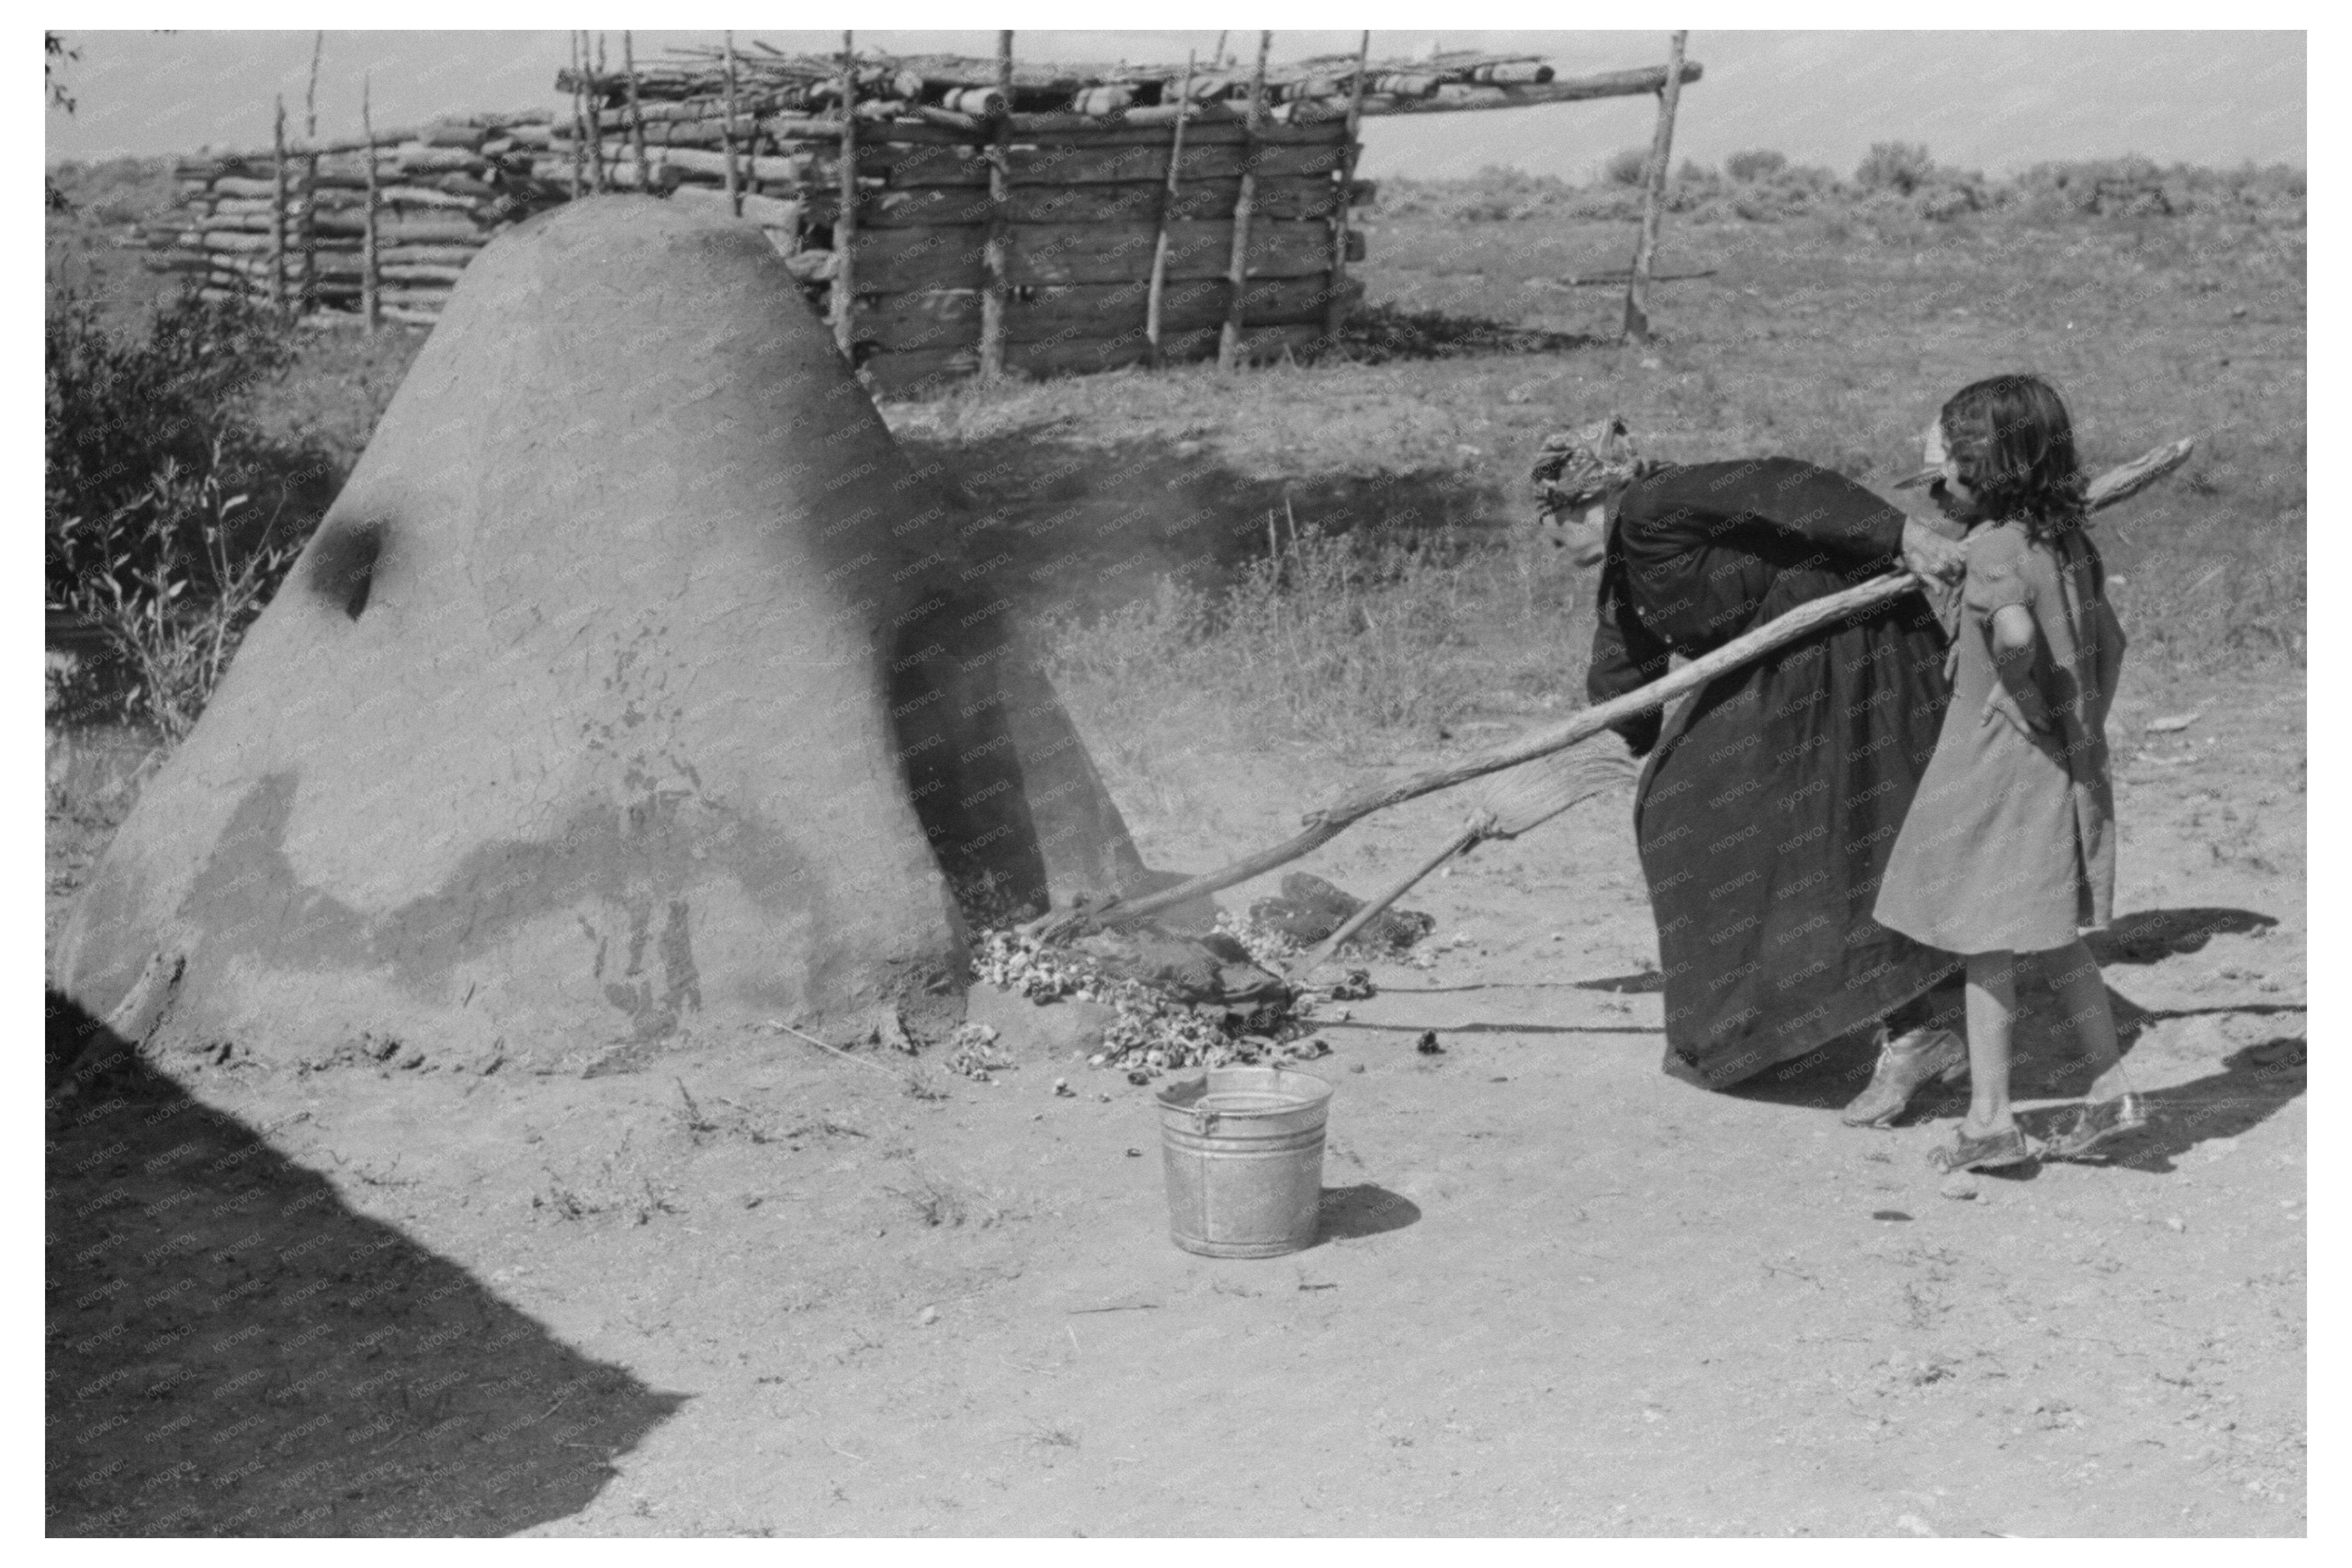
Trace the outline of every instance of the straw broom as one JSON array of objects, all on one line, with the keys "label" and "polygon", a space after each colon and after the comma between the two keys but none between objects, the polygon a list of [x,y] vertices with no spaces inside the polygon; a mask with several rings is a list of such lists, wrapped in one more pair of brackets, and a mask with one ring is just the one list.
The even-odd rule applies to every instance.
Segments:
[{"label": "straw broom", "polygon": [[[1088,925],[1129,922],[1218,891],[1300,858],[1363,817],[1405,801],[1543,759],[1546,763],[1491,787],[1466,826],[1411,874],[1361,910],[1309,956],[1308,970],[1433,869],[1485,837],[1515,837],[1610,785],[1612,766],[1585,755],[1572,760],[1554,756],[1625,720],[1663,706],[1684,693],[1831,624],[1873,610],[1924,585],[1915,574],[1897,571],[1802,605],[1643,687],[1502,745],[1389,784],[1349,793],[1305,816],[1303,831],[1293,838],[1163,891],[1049,917],[1034,928],[1044,941],[1057,940]],[[2194,442],[2184,437],[2100,475],[2088,486],[2088,504],[2095,511],[2136,494],[2186,462]]]}]

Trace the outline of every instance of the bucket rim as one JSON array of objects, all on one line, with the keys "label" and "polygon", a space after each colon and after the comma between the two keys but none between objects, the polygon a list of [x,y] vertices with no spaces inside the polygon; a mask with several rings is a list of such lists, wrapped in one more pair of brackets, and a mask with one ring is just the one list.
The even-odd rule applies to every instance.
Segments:
[{"label": "bucket rim", "polygon": [[1328,1105],[1335,1091],[1335,1084],[1316,1075],[1286,1068],[1244,1066],[1206,1068],[1197,1077],[1171,1083],[1155,1092],[1154,1100],[1163,1110],[1191,1114],[1202,1098],[1214,1091],[1214,1080],[1221,1075],[1263,1075],[1277,1081],[1264,1087],[1297,1096],[1289,1105],[1223,1112],[1231,1117],[1288,1115],[1317,1105]]}]

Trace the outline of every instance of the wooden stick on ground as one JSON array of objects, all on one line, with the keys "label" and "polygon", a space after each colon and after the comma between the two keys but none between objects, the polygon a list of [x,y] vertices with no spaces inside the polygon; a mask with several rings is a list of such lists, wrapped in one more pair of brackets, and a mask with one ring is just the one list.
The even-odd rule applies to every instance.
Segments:
[{"label": "wooden stick on ground", "polygon": [[1630,342],[1646,342],[1650,337],[1646,304],[1649,277],[1654,258],[1657,232],[1670,163],[1673,129],[1681,87],[1686,32],[1677,31],[1671,35],[1669,59],[1660,94],[1660,105],[1646,181],[1641,227],[1625,302],[1623,337]]},{"label": "wooden stick on ground", "polygon": [[[1591,707],[1557,724],[1533,730],[1505,744],[1400,779],[1350,792],[1304,816],[1304,831],[1287,840],[1158,893],[1053,917],[1037,927],[1043,940],[1052,941],[1087,924],[1114,924],[1138,920],[1221,890],[1299,859],[1373,812],[1564,750],[1615,724],[1663,705],[1728,671],[1840,620],[1863,616],[1921,586],[1920,578],[1896,571],[1802,605],[1634,691]],[[2183,438],[2098,476],[2088,487],[2089,505],[2095,510],[2136,494],[2187,460],[2194,441]]]}]

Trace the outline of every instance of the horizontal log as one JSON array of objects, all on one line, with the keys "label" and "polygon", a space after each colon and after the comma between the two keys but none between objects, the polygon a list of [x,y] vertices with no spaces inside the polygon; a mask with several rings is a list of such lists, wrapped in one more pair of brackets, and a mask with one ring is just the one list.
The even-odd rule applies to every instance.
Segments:
[{"label": "horizontal log", "polygon": [[464,266],[426,263],[386,262],[379,265],[380,277],[390,281],[435,282],[452,285],[465,273]]},{"label": "horizontal log", "polygon": [[[975,139],[971,133],[916,120],[870,127],[860,125],[858,136],[859,146],[924,145],[932,146],[971,145]],[[779,142],[838,146],[842,132],[838,118],[793,115],[761,116],[760,130]]]},{"label": "horizontal log", "polygon": [[[494,229],[462,216],[405,216],[397,212],[379,213],[375,226],[379,243],[444,244],[486,243]],[[338,236],[361,236],[365,230],[364,214],[346,213],[320,214],[314,221],[319,233]]]},{"label": "horizontal log", "polygon": [[466,266],[480,254],[480,246],[391,242],[379,244],[379,261],[381,265],[409,264]]},{"label": "horizontal log", "polygon": [[[797,202],[745,193],[740,196],[741,218],[763,226],[788,227],[798,222],[801,208]],[[682,184],[670,193],[672,202],[698,210],[737,216],[723,187]]]},{"label": "horizontal log", "polygon": [[[1005,220],[1013,224],[1157,221],[1167,195],[1164,181],[1061,186],[1036,184],[1012,186],[1004,205]],[[859,202],[859,227],[960,226],[986,222],[992,206],[984,186],[930,186],[872,191]],[[1337,206],[1338,185],[1327,175],[1263,180],[1257,185],[1253,216],[1276,221],[1328,217]],[[1237,178],[1189,183],[1181,186],[1170,213],[1174,221],[1212,221],[1232,216],[1237,202],[1241,182]],[[811,223],[828,225],[836,220],[840,203],[831,193],[816,193],[808,197],[803,208]]]},{"label": "horizontal log", "polygon": [[[1386,96],[1367,98],[1360,111],[1367,116],[1528,107],[1541,104],[1662,92],[1665,82],[1666,68],[1661,66],[1528,85],[1487,88],[1451,83],[1460,90],[1448,94],[1444,84],[1432,97]],[[1685,85],[1699,80],[1704,73],[1700,63],[1686,60],[1680,78]]]},{"label": "horizontal log", "polygon": [[[1156,223],[1132,223],[1013,226],[1005,230],[1007,282],[1016,287],[1130,281],[1149,275],[1160,230]],[[986,230],[972,226],[876,230],[857,235],[854,274],[860,293],[980,288]],[[1254,278],[1303,277],[1322,273],[1330,268],[1330,229],[1321,222],[1268,222],[1251,225],[1245,275]],[[1170,224],[1166,275],[1171,280],[1225,276],[1230,260],[1234,226],[1230,221]]]},{"label": "horizontal log", "polygon": [[[1025,289],[1014,293],[1005,303],[1006,335],[1009,342],[1042,342],[1070,336],[1108,336],[1145,323],[1150,283],[1143,281]],[[980,289],[887,295],[863,299],[852,322],[852,340],[897,353],[976,343],[982,306]],[[1245,326],[1271,326],[1322,321],[1330,295],[1325,276],[1254,281],[1244,289],[1243,321]],[[1230,284],[1221,277],[1169,283],[1162,291],[1163,331],[1216,329],[1225,320]],[[1352,279],[1342,281],[1342,298],[1351,303],[1363,292],[1361,283]]]},{"label": "horizontal log", "polygon": [[[1170,152],[1164,144],[1013,147],[1006,152],[1010,183],[1066,184],[1165,181]],[[1342,165],[1346,149],[1339,143],[1297,145],[1270,144],[1249,148],[1241,143],[1198,143],[1187,135],[1179,178],[1189,181],[1236,178],[1252,168],[1262,179],[1329,174]],[[893,187],[986,185],[988,164],[974,147],[930,148],[881,148],[858,154],[860,174],[883,174]],[[825,160],[826,172],[837,166],[837,160]]]},{"label": "horizontal log", "polygon": [[398,150],[397,163],[402,170],[412,172],[478,172],[491,167],[489,161],[472,152],[462,149],[440,147],[416,142],[402,144]]},{"label": "horizontal log", "polygon": [[[749,154],[739,148],[737,155],[738,178],[761,182],[803,184],[813,176],[815,160],[807,154]],[[672,146],[665,151],[664,163],[688,174],[707,174],[724,179],[727,163],[725,153]]]},{"label": "horizontal log", "polygon": [[276,182],[272,179],[224,174],[210,183],[211,193],[218,197],[274,199],[277,193]]},{"label": "horizontal log", "polygon": [[[568,156],[558,158],[535,158],[529,170],[531,177],[551,186],[567,190],[573,168]],[[607,163],[604,173],[608,187],[629,190],[638,189],[638,172],[633,156]],[[679,183],[679,172],[649,153],[649,188],[656,192],[668,190]],[[583,164],[581,174],[584,188],[590,178],[589,168]]]},{"label": "horizontal log", "polygon": [[[1152,350],[1140,327],[1113,336],[1039,342],[1008,342],[1005,349],[1006,367],[1032,375],[1093,373],[1149,363]],[[878,393],[904,393],[940,385],[974,374],[978,367],[977,347],[878,353],[861,366]],[[1242,332],[1241,357],[1264,363],[1309,350],[1323,341],[1323,329],[1319,324],[1269,327]],[[1216,357],[1221,331],[1213,329],[1162,335],[1162,357],[1173,362],[1202,361]]]}]

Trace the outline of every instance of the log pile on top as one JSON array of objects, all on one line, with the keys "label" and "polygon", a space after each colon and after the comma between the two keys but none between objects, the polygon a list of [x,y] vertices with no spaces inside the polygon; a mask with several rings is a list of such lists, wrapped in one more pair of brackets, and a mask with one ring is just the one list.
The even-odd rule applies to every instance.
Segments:
[{"label": "log pile on top", "polygon": [[[359,322],[371,272],[383,317],[414,324],[431,324],[464,267],[497,230],[569,198],[568,189],[547,162],[549,114],[480,117],[339,142],[287,144],[286,150],[183,159],[174,165],[181,200],[175,208],[141,226],[150,269],[186,276],[207,300],[244,298],[272,302],[315,322]],[[373,269],[367,257],[370,228],[375,242]]]},{"label": "log pile on top", "polygon": [[688,49],[614,69],[581,61],[556,77],[569,110],[475,118],[338,143],[285,143],[267,153],[213,157],[180,163],[184,206],[147,233],[155,268],[194,275],[207,293],[263,298],[307,319],[356,321],[370,282],[390,320],[429,323],[466,262],[497,230],[580,194],[643,189],[757,224],[878,391],[898,392],[994,367],[1036,374],[1200,358],[1274,359],[1324,337],[1360,290],[1345,274],[1363,248],[1347,216],[1371,191],[1353,177],[1360,116],[1504,108],[1660,90],[1662,67],[1564,80],[1534,57],[1460,52],[1387,62],[1349,54],[1255,67],[1072,66],[948,56],[786,56],[757,42],[743,49]]}]

